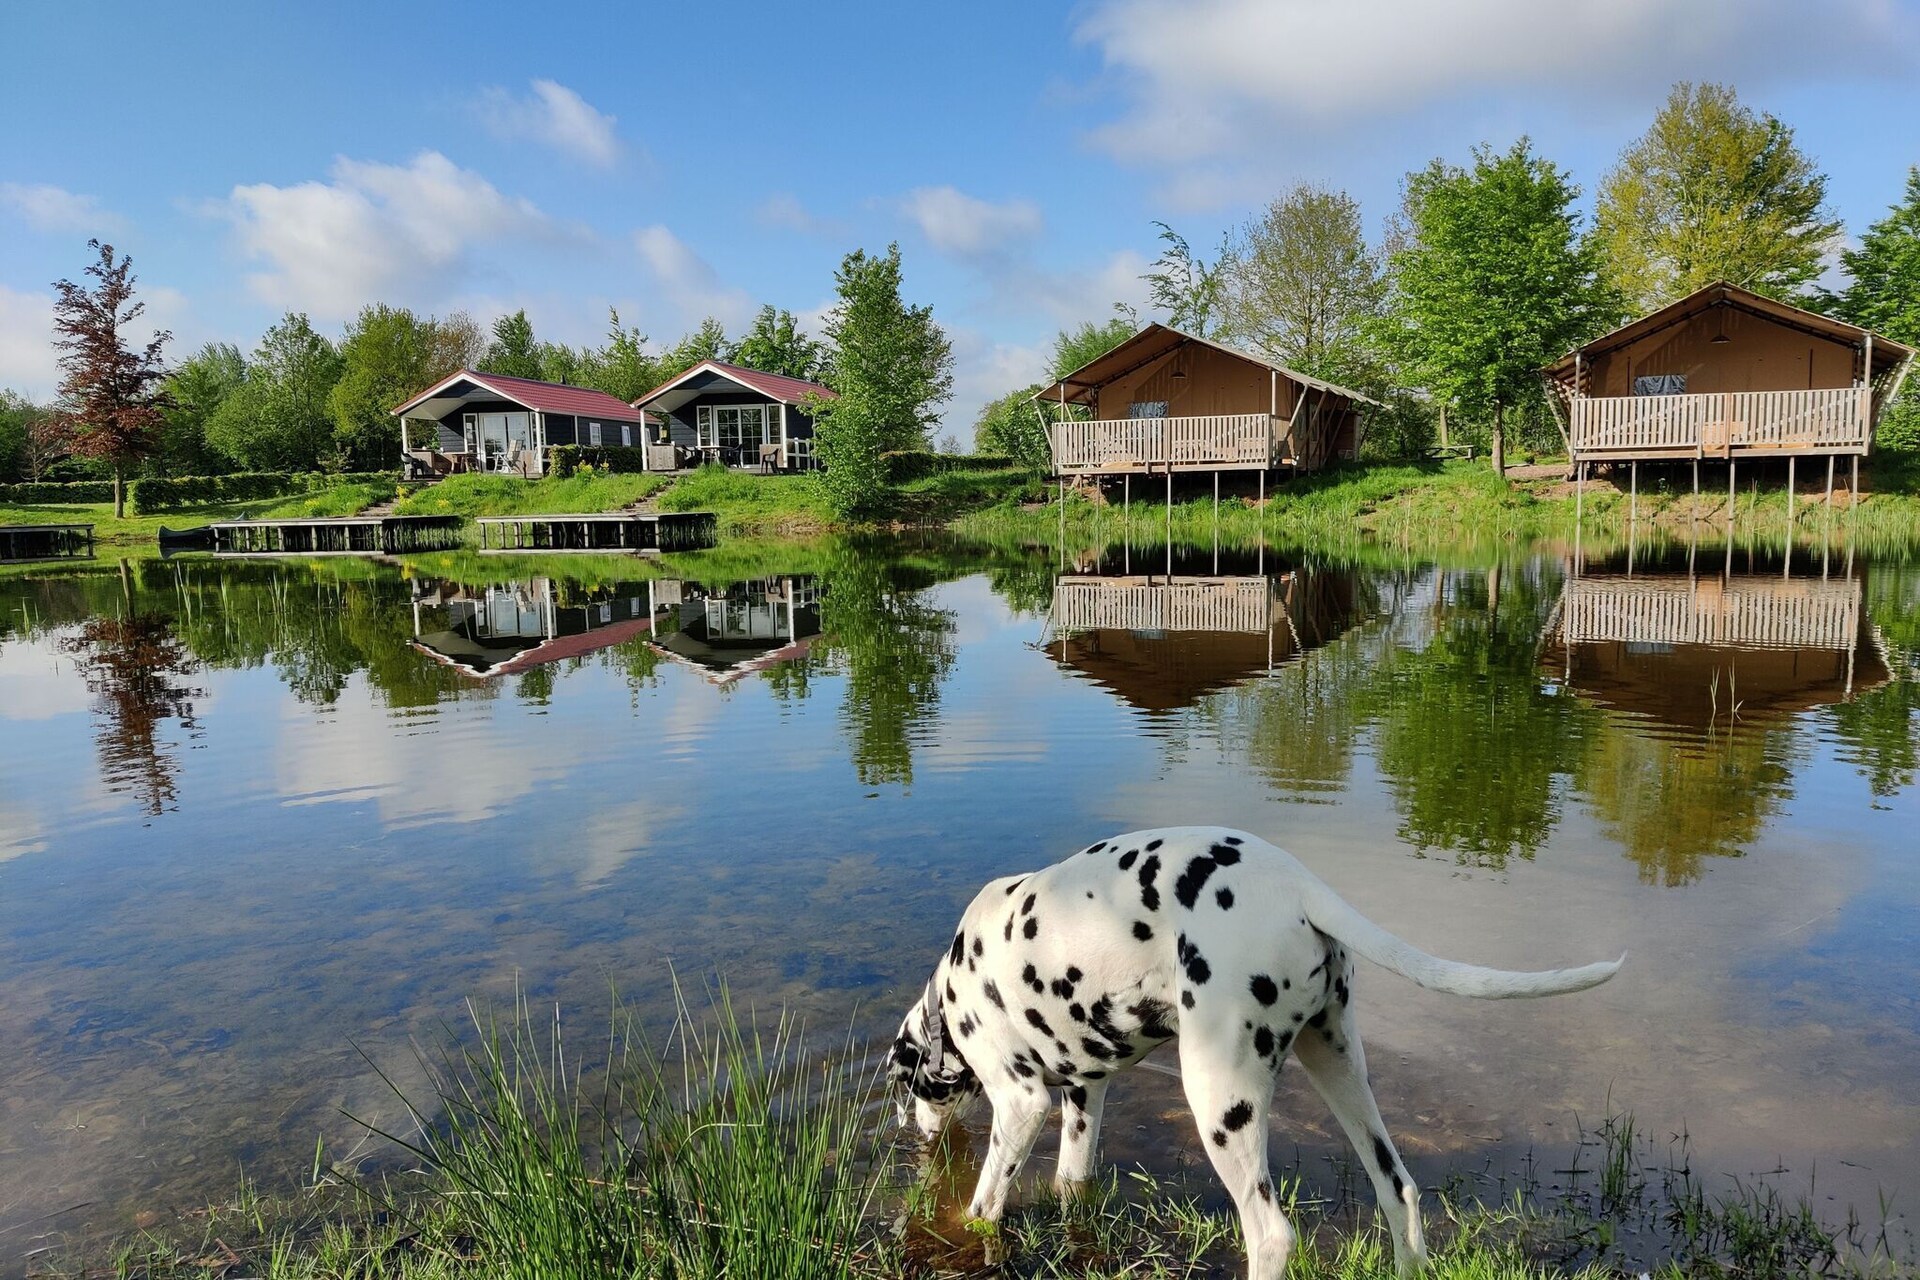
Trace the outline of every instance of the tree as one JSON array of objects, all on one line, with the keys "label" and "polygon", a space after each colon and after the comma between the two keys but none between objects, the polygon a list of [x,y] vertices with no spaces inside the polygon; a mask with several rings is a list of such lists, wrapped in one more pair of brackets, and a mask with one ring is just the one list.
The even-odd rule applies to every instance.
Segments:
[{"label": "tree", "polygon": [[718,319],[708,316],[696,329],[685,336],[660,359],[657,370],[658,381],[667,381],[707,360],[723,361],[728,359],[731,350],[724,327]]},{"label": "tree", "polygon": [[856,250],[846,256],[836,273],[837,301],[825,324],[830,353],[827,380],[834,390],[876,416],[877,442],[884,451],[925,448],[930,428],[938,421],[938,407],[952,396],[953,358],[949,339],[933,318],[931,306],[907,306],[901,296],[901,255],[896,242],[883,257]]},{"label": "tree", "polygon": [[498,317],[492,324],[493,339],[476,371],[512,376],[538,379],[543,377],[542,363],[531,323],[523,308],[510,315]]},{"label": "tree", "polygon": [[329,396],[341,372],[341,360],[333,344],[313,329],[305,313],[289,313],[265,334],[248,364],[246,380],[220,404],[207,423],[207,442],[240,465],[257,470],[311,470],[336,460],[333,420],[328,411]]},{"label": "tree", "polygon": [[207,441],[207,426],[222,403],[243,384],[246,373],[245,361],[237,347],[227,343],[209,343],[174,369],[165,384],[169,403],[165,410],[166,423],[158,458],[166,474],[198,475],[227,469],[231,465]]},{"label": "tree", "polygon": [[1148,283],[1150,305],[1165,312],[1170,326],[1201,338],[1216,337],[1220,326],[1223,297],[1223,262],[1229,251],[1224,237],[1220,254],[1211,265],[1195,256],[1186,240],[1165,223],[1155,222],[1165,248],[1151,271],[1141,278]]},{"label": "tree", "polygon": [[852,384],[836,398],[808,396],[802,407],[815,418],[815,453],[824,470],[821,481],[833,510],[841,517],[855,518],[876,513],[886,496],[888,485],[885,458],[893,434],[888,405],[875,398],[866,383]]},{"label": "tree", "polygon": [[1290,189],[1234,235],[1224,256],[1222,326],[1229,339],[1318,378],[1370,383],[1377,363],[1369,344],[1386,294],[1379,261],[1366,244],[1358,202],[1347,194],[1304,183]]},{"label": "tree", "polygon": [[1506,410],[1538,390],[1538,369],[1593,332],[1609,316],[1608,295],[1597,276],[1598,254],[1591,240],[1580,235],[1579,215],[1571,207],[1579,191],[1555,165],[1535,155],[1524,137],[1503,154],[1478,147],[1470,170],[1437,161],[1407,179],[1406,244],[1392,259],[1395,279],[1390,334],[1409,371],[1434,392],[1471,413],[1492,414],[1493,467],[1504,475]]},{"label": "tree", "polygon": [[73,451],[108,462],[112,469],[116,519],[124,516],[126,470],[158,448],[163,421],[165,371],[160,352],[171,336],[167,331],[154,332],[142,349],[129,346],[124,332],[144,313],[144,302],[133,301],[135,279],[127,255],[116,257],[112,246],[91,239],[88,244],[99,260],[85,269],[98,282],[92,289],[63,279],[55,283],[55,346],[61,353],[63,411],[74,421]]},{"label": "tree", "polygon": [[792,312],[767,305],[761,308],[747,334],[732,348],[732,361],[748,368],[805,380],[818,380],[824,352],[821,345],[801,331]]},{"label": "tree", "polygon": [[489,348],[488,340],[477,322],[467,311],[455,310],[444,317],[429,319],[426,367],[428,385],[462,369],[477,369]]},{"label": "tree", "polygon": [[1041,388],[1036,384],[1009,393],[983,406],[974,428],[975,447],[978,452],[1007,455],[1035,473],[1043,473],[1051,466],[1051,451],[1043,411],[1032,399]]},{"label": "tree", "polygon": [[355,470],[393,465],[400,449],[399,424],[391,409],[460,366],[439,370],[435,362],[455,353],[460,339],[449,341],[442,337],[437,320],[419,318],[407,309],[375,304],[364,307],[347,329],[338,347],[339,375],[328,393],[327,404],[337,447],[346,454]]},{"label": "tree", "polygon": [[645,351],[647,339],[637,328],[623,327],[617,310],[610,308],[608,343],[598,350],[583,353],[579,384],[605,392],[625,402],[632,401],[659,383],[658,362]]},{"label": "tree", "polygon": [[1719,280],[1789,300],[1821,272],[1824,253],[1842,226],[1825,208],[1826,178],[1794,143],[1793,131],[1771,115],[1757,115],[1741,103],[1730,85],[1677,83],[1647,132],[1625,151],[1600,186],[1596,223],[1607,280],[1634,310],[1646,311]]},{"label": "tree", "polygon": [[48,407],[37,404],[26,396],[0,387],[0,477],[38,481],[45,479],[51,466],[70,455],[72,446],[72,423]]},{"label": "tree", "polygon": [[[1909,170],[1903,201],[1891,207],[1886,217],[1868,227],[1858,248],[1840,254],[1849,281],[1843,290],[1825,295],[1822,305],[1840,317],[1910,346],[1920,346],[1920,166]],[[1877,430],[1877,444],[1909,450],[1920,450],[1920,382],[1910,377],[1902,394],[1884,412]]]},{"label": "tree", "polygon": [[535,350],[535,372],[529,376],[553,383],[579,386],[584,366],[583,353],[563,343],[541,342]]},{"label": "tree", "polygon": [[1086,321],[1076,328],[1060,330],[1054,342],[1051,357],[1050,378],[1057,380],[1103,356],[1134,335],[1139,327],[1137,314],[1123,304],[1116,304],[1114,316],[1104,322]]}]

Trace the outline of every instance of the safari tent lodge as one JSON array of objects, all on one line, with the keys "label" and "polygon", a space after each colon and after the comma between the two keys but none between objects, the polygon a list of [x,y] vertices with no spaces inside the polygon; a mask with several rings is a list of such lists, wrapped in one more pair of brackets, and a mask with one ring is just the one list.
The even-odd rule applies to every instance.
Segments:
[{"label": "safari tent lodge", "polygon": [[1054,419],[1049,428],[1053,474],[1065,478],[1232,471],[1312,471],[1357,454],[1363,431],[1362,409],[1378,403],[1357,392],[1302,374],[1270,359],[1153,322],[1119,346],[1036,393]]}]

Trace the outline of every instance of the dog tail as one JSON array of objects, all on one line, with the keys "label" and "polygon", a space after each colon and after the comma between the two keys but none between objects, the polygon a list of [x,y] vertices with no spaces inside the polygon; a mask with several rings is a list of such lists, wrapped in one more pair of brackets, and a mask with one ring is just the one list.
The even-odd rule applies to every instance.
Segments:
[{"label": "dog tail", "polygon": [[1612,978],[1627,957],[1572,968],[1527,972],[1501,970],[1462,963],[1427,954],[1372,922],[1323,883],[1309,876],[1303,896],[1306,913],[1313,926],[1342,942],[1363,957],[1426,988],[1479,999],[1531,998],[1566,994],[1592,988]]}]

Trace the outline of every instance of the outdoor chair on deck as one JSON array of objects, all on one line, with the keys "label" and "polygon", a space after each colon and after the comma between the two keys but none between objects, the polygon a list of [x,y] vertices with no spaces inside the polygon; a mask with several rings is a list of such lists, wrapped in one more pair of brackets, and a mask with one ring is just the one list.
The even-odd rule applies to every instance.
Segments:
[{"label": "outdoor chair on deck", "polygon": [[766,443],[759,446],[759,459],[762,471],[770,473],[778,468],[781,458],[782,446],[777,443]]}]

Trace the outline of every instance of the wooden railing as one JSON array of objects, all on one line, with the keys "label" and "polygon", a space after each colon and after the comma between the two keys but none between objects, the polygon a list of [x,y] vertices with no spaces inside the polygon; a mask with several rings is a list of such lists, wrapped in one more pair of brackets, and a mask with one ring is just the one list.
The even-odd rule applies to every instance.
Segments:
[{"label": "wooden railing", "polygon": [[1260,575],[1219,579],[1153,580],[1132,577],[1062,578],[1056,583],[1052,615],[1053,626],[1060,631],[1102,630],[1263,633],[1272,625],[1274,613],[1270,580]]},{"label": "wooden railing", "polygon": [[1274,463],[1277,429],[1284,434],[1284,423],[1264,413],[1250,414],[1057,422],[1051,429],[1054,466],[1057,473],[1146,471],[1156,469],[1184,469],[1268,467]]},{"label": "wooden railing", "polygon": [[1573,643],[1609,641],[1664,645],[1687,644],[1838,650],[1852,649],[1859,637],[1862,602],[1861,582],[1849,578],[1832,581],[1645,577],[1633,578],[1576,579],[1568,585],[1564,601],[1565,638]]},{"label": "wooden railing", "polygon": [[1870,389],[1863,387],[1829,389],[1618,397],[1576,397],[1571,401],[1570,441],[1575,459],[1644,456],[1687,456],[1726,457],[1749,451],[1828,453],[1865,452],[1870,432]]}]

